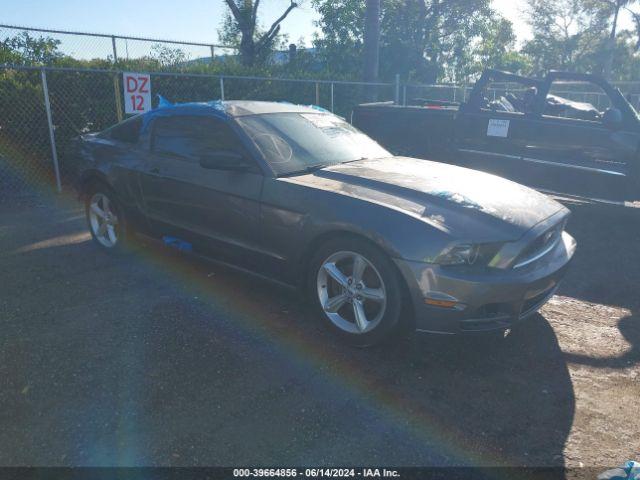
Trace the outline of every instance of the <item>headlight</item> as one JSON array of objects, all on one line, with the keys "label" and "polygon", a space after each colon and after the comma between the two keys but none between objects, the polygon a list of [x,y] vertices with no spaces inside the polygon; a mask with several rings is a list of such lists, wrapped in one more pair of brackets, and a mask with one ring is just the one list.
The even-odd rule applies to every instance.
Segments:
[{"label": "headlight", "polygon": [[478,256],[478,246],[470,244],[460,244],[451,246],[444,250],[438,257],[435,263],[442,265],[474,265]]},{"label": "headlight", "polygon": [[502,245],[498,243],[490,244],[458,244],[447,247],[436,259],[435,263],[441,265],[478,265],[487,266],[499,251]]}]

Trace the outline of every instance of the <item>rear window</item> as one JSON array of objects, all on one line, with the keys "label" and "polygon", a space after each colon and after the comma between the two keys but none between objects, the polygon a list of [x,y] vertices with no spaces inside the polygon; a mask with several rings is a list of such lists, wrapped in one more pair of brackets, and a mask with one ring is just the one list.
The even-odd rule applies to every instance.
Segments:
[{"label": "rear window", "polygon": [[112,127],[112,128],[108,130],[108,137],[114,140],[126,143],[134,144],[137,143],[140,135],[142,124],[142,116],[136,116]]}]

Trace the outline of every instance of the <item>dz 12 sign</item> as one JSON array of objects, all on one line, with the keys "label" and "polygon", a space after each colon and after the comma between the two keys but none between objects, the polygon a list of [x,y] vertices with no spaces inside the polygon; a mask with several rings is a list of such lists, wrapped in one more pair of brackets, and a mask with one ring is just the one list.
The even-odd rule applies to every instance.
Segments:
[{"label": "dz 12 sign", "polygon": [[150,75],[146,74],[130,73],[123,73],[124,98],[125,110],[125,114],[132,114],[143,113],[151,110],[151,86]]}]

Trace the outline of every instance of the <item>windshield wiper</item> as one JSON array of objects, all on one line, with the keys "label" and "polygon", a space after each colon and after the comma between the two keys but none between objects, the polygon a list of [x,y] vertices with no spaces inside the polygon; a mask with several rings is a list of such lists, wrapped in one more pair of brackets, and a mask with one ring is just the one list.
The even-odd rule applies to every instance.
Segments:
[{"label": "windshield wiper", "polygon": [[279,175],[279,177],[283,177],[300,175],[314,172],[326,167],[330,165],[331,164],[326,164],[322,163],[324,164],[316,164],[308,166],[303,169],[290,172],[286,172],[282,174]]},{"label": "windshield wiper", "polygon": [[369,159],[369,157],[363,157],[352,160],[344,161],[339,163],[344,164],[352,163],[360,161]]},{"label": "windshield wiper", "polygon": [[314,172],[330,166],[332,166],[350,163],[356,162],[369,159],[369,157],[362,157],[357,159],[341,162],[316,164],[308,166],[303,169],[284,173],[277,176],[282,177],[301,175]]}]

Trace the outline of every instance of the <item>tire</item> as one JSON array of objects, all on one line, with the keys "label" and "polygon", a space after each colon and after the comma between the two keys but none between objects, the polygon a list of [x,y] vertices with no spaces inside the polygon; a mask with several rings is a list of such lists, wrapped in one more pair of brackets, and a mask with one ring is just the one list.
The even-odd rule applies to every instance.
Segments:
[{"label": "tire", "polygon": [[113,190],[101,182],[92,184],[87,190],[85,197],[85,214],[88,228],[95,243],[103,250],[116,253],[121,253],[127,243],[131,230],[125,217],[123,209]]},{"label": "tire", "polygon": [[330,329],[351,345],[365,347],[379,344],[393,337],[399,323],[402,310],[403,290],[399,275],[390,258],[378,248],[364,240],[346,236],[326,241],[313,255],[307,277],[307,289],[317,314]]}]

